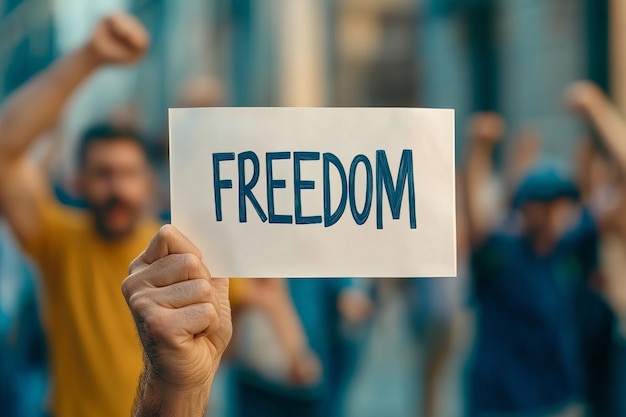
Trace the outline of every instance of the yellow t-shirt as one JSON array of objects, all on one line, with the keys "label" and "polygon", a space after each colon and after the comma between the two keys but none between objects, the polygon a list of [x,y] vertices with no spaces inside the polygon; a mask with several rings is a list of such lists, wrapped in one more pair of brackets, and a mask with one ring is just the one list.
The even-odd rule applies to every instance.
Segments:
[{"label": "yellow t-shirt", "polygon": [[142,222],[130,237],[114,242],[104,240],[96,233],[89,214],[61,206],[55,202],[46,205],[42,211],[43,219],[41,231],[36,239],[25,243],[26,249],[38,264],[43,280],[43,318],[49,343],[51,368],[53,379],[52,412],[55,417],[129,417],[142,365],[142,351],[132,317],[121,292],[121,283],[127,275],[129,263],[144,249],[158,228],[156,223]]},{"label": "yellow t-shirt", "polygon": [[229,278],[229,298],[231,306],[234,310],[240,307],[242,301],[245,296],[245,292],[249,289],[247,284],[246,279],[240,278]]}]

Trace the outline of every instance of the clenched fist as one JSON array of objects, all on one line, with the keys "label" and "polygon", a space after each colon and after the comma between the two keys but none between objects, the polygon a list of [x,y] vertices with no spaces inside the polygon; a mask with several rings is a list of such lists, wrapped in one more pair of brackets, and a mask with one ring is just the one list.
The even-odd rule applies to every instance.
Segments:
[{"label": "clenched fist", "polygon": [[563,100],[566,109],[576,114],[586,115],[597,103],[607,99],[601,88],[596,84],[590,81],[583,80],[572,83],[565,91]]},{"label": "clenched fist", "polygon": [[133,315],[145,353],[145,367],[135,407],[135,416],[202,416],[207,403],[213,378],[232,335],[231,311],[228,296],[228,279],[212,279],[208,270],[202,262],[198,248],[173,226],[163,226],[144,252],[133,261],[130,267],[130,275],[123,283],[122,290]]},{"label": "clenched fist", "polygon": [[149,45],[149,36],[147,32],[140,22],[132,16],[121,12],[116,12],[106,17],[99,22],[86,46],[91,55],[101,64],[131,64],[140,60],[146,51]]},{"label": "clenched fist", "polygon": [[473,115],[468,124],[468,135],[470,139],[476,142],[492,146],[496,145],[501,140],[505,133],[506,129],[506,125],[503,118],[498,114],[494,112],[480,112]]}]

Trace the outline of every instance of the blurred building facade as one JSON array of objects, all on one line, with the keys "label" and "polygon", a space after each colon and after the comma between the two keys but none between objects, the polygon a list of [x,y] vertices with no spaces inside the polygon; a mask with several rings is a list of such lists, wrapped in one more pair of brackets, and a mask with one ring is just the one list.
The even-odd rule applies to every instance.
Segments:
[{"label": "blurred building facade", "polygon": [[564,89],[572,82],[579,79],[590,78],[608,89],[608,2],[604,0],[558,0],[536,1],[512,0],[430,0],[422,9],[423,23],[420,28],[422,51],[419,55],[424,69],[420,83],[423,87],[422,106],[453,107],[457,109],[457,130],[462,133],[463,122],[470,112],[481,110],[496,110],[504,115],[510,127],[509,132],[513,135],[523,126],[532,125],[541,131],[547,153],[569,159],[573,139],[579,138],[581,126],[564,113],[561,101]]},{"label": "blurred building facade", "polygon": [[176,105],[177,92],[186,78],[201,75],[214,78],[224,84],[225,105],[244,106],[307,105],[324,106],[404,106],[453,107],[457,111],[458,153],[463,152],[462,134],[466,117],[475,110],[497,110],[505,115],[513,132],[529,123],[541,130],[549,153],[568,156],[572,138],[578,135],[581,127],[563,113],[560,100],[563,89],[573,80],[590,77],[609,89],[609,12],[610,0],[236,0],[171,2],[163,0],[102,0],[87,2],[76,0],[0,0],[0,99],[62,53],[72,49],[88,36],[91,26],[101,16],[114,9],[127,9],[140,18],[152,35],[152,48],[146,60],[135,70],[104,70],[76,97],[65,124],[67,136],[74,137],[89,123],[103,118],[111,108],[128,103],[137,109],[141,126],[151,133],[165,129],[167,107]]},{"label": "blurred building facade", "polygon": [[1,0],[0,5],[0,99],[5,96],[51,62],[56,54],[53,15],[53,6],[51,0]]}]

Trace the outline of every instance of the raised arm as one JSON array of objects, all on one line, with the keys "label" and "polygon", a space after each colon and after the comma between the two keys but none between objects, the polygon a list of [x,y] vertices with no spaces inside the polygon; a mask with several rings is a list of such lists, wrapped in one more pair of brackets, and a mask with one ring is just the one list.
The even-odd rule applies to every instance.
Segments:
[{"label": "raised arm", "polygon": [[128,64],[138,61],[146,49],[150,39],[140,23],[131,16],[121,13],[109,15],[99,23],[88,42],[80,48],[60,59],[49,68],[14,93],[6,102],[0,110],[0,209],[5,215],[19,240],[24,243],[35,237],[40,228],[41,217],[40,210],[41,203],[51,196],[47,180],[43,174],[28,158],[28,152],[32,144],[44,133],[56,124],[69,98],[94,70],[106,64]]},{"label": "raised arm", "polygon": [[246,290],[242,297],[241,302],[243,308],[249,307],[258,309],[267,315],[275,331],[277,340],[283,349],[289,365],[288,382],[295,386],[311,385],[319,380],[321,373],[320,365],[318,359],[310,349],[305,331],[288,289],[286,279],[278,278],[257,278],[247,280]]},{"label": "raised arm", "polygon": [[607,147],[622,172],[626,174],[626,122],[618,110],[600,88],[595,84],[589,81],[580,81],[571,85],[568,89],[565,96],[565,103],[568,108],[588,119],[599,134],[600,138]]},{"label": "raised arm", "polygon": [[502,118],[495,113],[479,113],[473,117],[469,124],[468,131],[469,148],[465,170],[465,188],[464,193],[469,239],[472,246],[479,246],[488,235],[493,223],[490,215],[493,211],[489,208],[486,192],[493,175],[493,168],[492,157],[495,146],[503,136],[505,127]]},{"label": "raised arm", "polygon": [[[572,111],[587,119],[596,130],[600,139],[606,147],[622,175],[626,174],[626,122],[615,105],[611,103],[609,99],[599,87],[590,81],[580,81],[571,85],[565,93],[565,105]],[[626,242],[626,230],[623,213],[625,194],[623,182],[621,192],[617,198],[607,199],[605,193],[597,193],[597,181],[593,177],[589,169],[589,189],[587,200],[600,229],[604,231],[618,231],[621,238]],[[587,162],[591,168],[594,161]],[[598,159],[597,155],[591,155]],[[596,165],[600,161],[595,160]]]}]

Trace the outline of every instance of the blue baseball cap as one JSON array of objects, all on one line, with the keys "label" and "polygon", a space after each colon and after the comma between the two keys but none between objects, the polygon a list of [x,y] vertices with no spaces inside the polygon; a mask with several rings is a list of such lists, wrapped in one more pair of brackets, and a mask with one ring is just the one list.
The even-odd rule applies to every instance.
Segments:
[{"label": "blue baseball cap", "polygon": [[554,200],[558,198],[568,198],[574,200],[578,200],[580,196],[579,190],[571,178],[563,173],[554,163],[541,163],[532,168],[518,185],[513,197],[513,207],[518,208],[527,203],[532,202],[546,202]]}]

